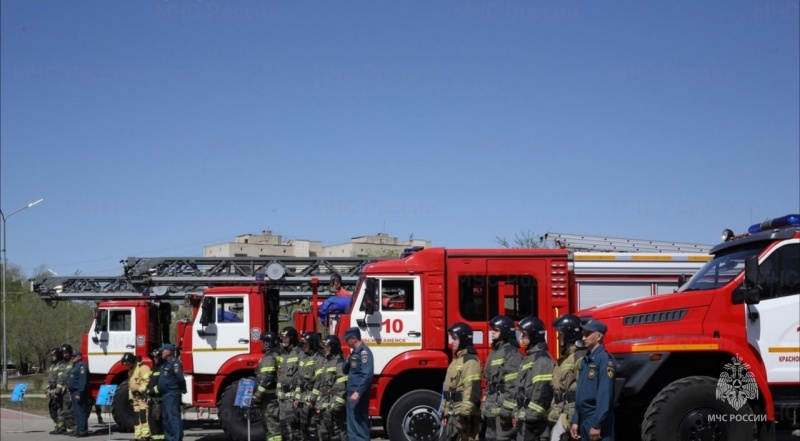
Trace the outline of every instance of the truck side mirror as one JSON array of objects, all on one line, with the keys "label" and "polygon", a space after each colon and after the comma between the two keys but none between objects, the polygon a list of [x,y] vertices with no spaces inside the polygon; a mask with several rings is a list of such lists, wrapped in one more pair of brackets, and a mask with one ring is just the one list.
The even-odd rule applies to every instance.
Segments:
[{"label": "truck side mirror", "polygon": [[365,305],[365,314],[370,315],[374,313],[377,302],[377,294],[378,284],[376,279],[371,278],[367,278],[366,281],[365,295],[364,299]]},{"label": "truck side mirror", "polygon": [[743,284],[735,289],[732,294],[732,303],[737,304],[744,303],[750,305],[760,303],[760,293],[761,289],[759,283],[758,256],[751,256],[746,258],[745,262],[744,277]]},{"label": "truck side mirror", "polygon": [[211,323],[215,323],[214,304],[214,299],[210,297],[204,297],[201,308],[200,324],[204,327]]}]

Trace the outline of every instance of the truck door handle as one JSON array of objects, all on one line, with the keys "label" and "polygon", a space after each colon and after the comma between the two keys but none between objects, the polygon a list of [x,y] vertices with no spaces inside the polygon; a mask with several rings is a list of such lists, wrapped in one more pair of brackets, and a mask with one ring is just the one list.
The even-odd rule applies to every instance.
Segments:
[{"label": "truck door handle", "polygon": [[243,338],[238,340],[238,343],[243,344],[248,344],[250,341],[247,339],[246,339]]},{"label": "truck door handle", "polygon": [[421,333],[417,331],[409,331],[407,335],[411,337],[420,337],[421,335]]},{"label": "truck door handle", "polygon": [[135,347],[135,346],[131,344],[127,344],[126,347],[128,349],[134,349]]}]

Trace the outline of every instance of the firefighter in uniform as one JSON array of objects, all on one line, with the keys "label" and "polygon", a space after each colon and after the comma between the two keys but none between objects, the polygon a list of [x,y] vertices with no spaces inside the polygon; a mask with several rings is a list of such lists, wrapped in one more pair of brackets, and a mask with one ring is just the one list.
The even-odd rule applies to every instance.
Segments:
[{"label": "firefighter in uniform", "polygon": [[552,425],[550,441],[566,441],[571,439],[569,432],[570,423],[575,407],[575,393],[577,385],[578,370],[579,364],[585,353],[583,348],[581,322],[579,318],[572,314],[565,314],[553,320],[553,328],[558,332],[559,350],[559,356],[556,366],[553,371],[552,383],[554,394],[553,402],[548,415],[548,420]]},{"label": "firefighter in uniform", "polygon": [[451,326],[448,330],[454,357],[448,368],[444,383],[441,410],[443,431],[440,439],[444,441],[477,441],[479,437],[480,427],[481,366],[477,356],[477,352],[473,345],[473,329],[466,324],[459,322]]},{"label": "firefighter in uniform", "polygon": [[592,320],[583,325],[583,342],[587,352],[581,361],[577,383],[575,410],[571,422],[570,432],[573,438],[592,441],[614,441],[614,396],[615,360],[606,350],[602,341],[607,329],[606,325],[601,322]]},{"label": "firefighter in uniform", "polygon": [[532,441],[549,440],[549,424],[547,420],[548,410],[553,398],[552,375],[555,363],[548,351],[548,346],[545,340],[545,324],[535,316],[529,316],[521,319],[518,326],[520,333],[520,344],[525,350],[525,356],[522,360],[516,383],[516,402],[517,406],[516,419],[517,441]]},{"label": "firefighter in uniform", "polygon": [[79,351],[73,351],[72,366],[67,379],[67,388],[71,396],[72,408],[76,425],[76,429],[74,437],[84,437],[88,436],[88,425],[89,407],[91,396],[89,392],[89,384],[88,380],[89,374],[88,366],[82,360],[82,353]]},{"label": "firefighter in uniform", "polygon": [[121,359],[121,364],[128,368],[128,398],[132,406],[136,420],[134,427],[134,440],[145,440],[151,437],[148,421],[148,409],[149,405],[146,394],[147,388],[151,375],[151,371],[149,367],[143,363],[140,357],[136,357],[131,353],[124,353]]},{"label": "firefighter in uniform", "polygon": [[[294,400],[293,395],[293,379],[297,371],[299,358],[302,351],[298,346],[298,331],[293,327],[289,326],[282,329],[280,335],[282,339],[282,344],[280,352],[280,361],[278,373],[277,395],[279,406],[280,428],[283,441],[289,441],[293,440],[294,434],[299,432],[299,424],[293,404]],[[300,438],[294,441],[300,441]]]},{"label": "firefighter in uniform", "polygon": [[146,393],[148,397],[148,425],[152,441],[164,441],[165,437],[162,415],[162,397],[158,390],[158,383],[160,376],[160,371],[164,363],[161,353],[157,348],[150,354],[153,361],[153,367],[150,378],[147,385]]},{"label": "firefighter in uniform", "polygon": [[369,409],[369,391],[371,387],[374,374],[374,358],[370,349],[361,339],[360,328],[352,327],[345,330],[344,340],[351,349],[351,353],[343,367],[343,373],[348,376],[346,392],[348,441],[366,441],[370,439]]},{"label": "firefighter in uniform", "polygon": [[322,365],[321,371],[317,378],[316,391],[318,395],[316,408],[319,415],[319,433],[322,441],[347,441],[346,406],[345,400],[347,376],[343,372],[344,357],[343,359],[341,340],[336,336],[330,335],[323,341],[323,348],[326,359]]},{"label": "firefighter in uniform", "polygon": [[51,363],[48,369],[48,386],[46,393],[50,415],[54,423],[54,430],[48,434],[63,434],[65,431],[63,417],[61,414],[63,403],[63,391],[60,390],[59,385],[60,381],[59,378],[62,373],[63,365],[62,352],[58,346],[50,350],[51,359]]},{"label": "firefighter in uniform", "polygon": [[306,332],[301,337],[300,341],[302,349],[298,362],[298,369],[294,377],[294,404],[299,421],[300,432],[298,435],[305,439],[318,440],[319,436],[317,431],[318,421],[318,416],[315,409],[316,399],[314,392],[314,383],[324,361],[324,357],[320,352],[320,335],[315,332]]},{"label": "firefighter in uniform", "polygon": [[514,439],[516,431],[512,419],[516,410],[516,380],[522,357],[518,349],[513,319],[506,316],[495,316],[489,323],[492,330],[492,348],[487,358],[484,370],[484,375],[486,382],[486,390],[481,409],[481,415],[484,423],[485,439],[492,440],[508,441]]},{"label": "firefighter in uniform", "polygon": [[183,373],[182,366],[178,358],[174,354],[175,350],[175,346],[171,344],[165,344],[161,349],[164,364],[161,368],[157,387],[162,396],[162,420],[164,425],[165,437],[166,441],[181,441],[183,438],[183,429],[181,415],[181,394],[186,393],[186,382]]},{"label": "firefighter in uniform", "polygon": [[280,339],[275,332],[264,332],[260,337],[264,353],[256,368],[256,390],[253,395],[253,402],[260,405],[263,417],[263,423],[266,435],[266,441],[281,441],[280,423],[278,401],[276,393],[278,368],[280,357],[279,351]]},{"label": "firefighter in uniform", "polygon": [[66,435],[73,435],[76,429],[74,415],[72,408],[72,398],[67,388],[67,380],[73,367],[73,350],[72,346],[68,344],[61,345],[61,349],[63,361],[62,370],[59,379],[60,383],[58,388],[63,398],[61,414],[64,425],[63,430]]}]

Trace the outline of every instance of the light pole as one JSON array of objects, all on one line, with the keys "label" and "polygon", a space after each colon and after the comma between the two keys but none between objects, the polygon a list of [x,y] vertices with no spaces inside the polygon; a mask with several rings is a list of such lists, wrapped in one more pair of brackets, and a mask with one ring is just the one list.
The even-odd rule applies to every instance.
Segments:
[{"label": "light pole", "polygon": [[0,218],[3,224],[2,231],[2,310],[3,332],[3,355],[2,378],[2,385],[4,390],[8,390],[8,372],[7,368],[8,364],[7,351],[7,330],[6,307],[7,296],[6,285],[6,276],[8,264],[6,250],[6,229],[7,219],[19,212],[25,209],[30,208],[43,201],[43,197],[24,206],[11,213],[7,217],[0,208]]}]

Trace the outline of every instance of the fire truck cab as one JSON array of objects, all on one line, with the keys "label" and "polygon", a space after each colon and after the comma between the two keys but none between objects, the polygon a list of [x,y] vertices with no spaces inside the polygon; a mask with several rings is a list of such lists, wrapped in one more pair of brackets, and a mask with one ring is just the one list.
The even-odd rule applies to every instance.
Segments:
[{"label": "fire truck cab", "polygon": [[[370,395],[370,416],[382,422],[391,441],[434,439],[441,428],[438,411],[445,372],[452,358],[448,345],[447,328],[458,321],[473,327],[475,348],[483,361],[491,348],[489,320],[497,315],[506,315],[517,321],[526,316],[535,315],[548,324],[561,314],[577,310],[577,305],[607,300],[662,294],[677,289],[680,275],[692,275],[709,258],[700,254],[574,253],[565,249],[454,249],[433,248],[416,251],[402,259],[369,263],[364,268],[361,281],[354,295],[350,313],[339,317],[338,333],[351,326],[359,326],[364,340],[374,354],[375,376]],[[552,352],[558,347],[555,332],[546,336]]]},{"label": "fire truck cab", "polygon": [[642,422],[634,437],[650,441],[671,440],[770,440],[775,438],[776,422],[797,425],[800,406],[800,215],[788,215],[751,226],[748,233],[737,236],[727,229],[722,237],[726,241],[711,249],[712,258],[676,293],[586,309],[577,313],[582,317],[603,321],[608,327],[606,347],[617,359],[617,414],[631,428]]}]

